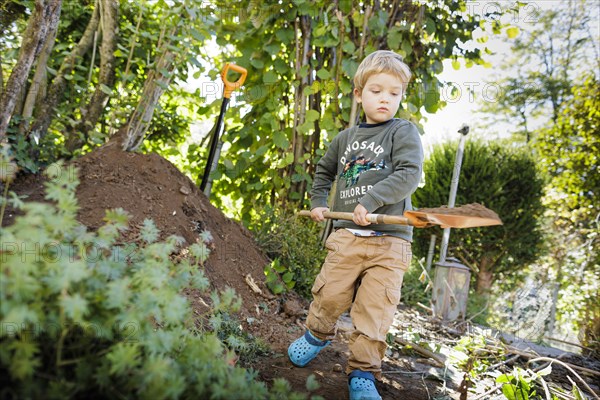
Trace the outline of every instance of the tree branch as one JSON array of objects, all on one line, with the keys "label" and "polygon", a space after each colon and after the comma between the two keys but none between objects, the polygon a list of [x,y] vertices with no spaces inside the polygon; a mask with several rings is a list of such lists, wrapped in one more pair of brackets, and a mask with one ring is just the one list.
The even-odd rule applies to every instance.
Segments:
[{"label": "tree branch", "polygon": [[40,90],[42,87],[46,78],[46,70],[49,57],[54,47],[57,32],[58,24],[49,30],[49,34],[38,59],[33,80],[31,84],[21,113],[23,118],[19,130],[20,133],[25,135],[28,131],[35,106],[39,101],[39,96],[41,96]]},{"label": "tree branch", "polygon": [[34,61],[44,45],[44,40],[47,36],[49,30],[53,29],[58,23],[61,10],[61,0],[36,0],[35,5],[35,9],[28,21],[27,27],[23,36],[23,40],[19,55],[18,60],[9,78],[6,86],[0,99],[0,143],[6,142],[6,132],[16,104],[17,97],[25,84]]},{"label": "tree branch", "polygon": [[70,74],[74,67],[78,58],[80,58],[88,51],[91,46],[93,41],[94,33],[98,28],[99,20],[98,0],[96,0],[94,10],[89,22],[79,42],[64,60],[59,69],[49,88],[45,99],[40,110],[36,113],[37,117],[31,128],[30,134],[35,134],[40,138],[44,136],[55,114],[55,109],[67,84],[66,75]]},{"label": "tree branch", "polygon": [[[154,110],[160,97],[169,84],[174,66],[173,62],[175,55],[169,48],[170,43],[166,40],[158,49],[157,54],[162,54],[156,63],[156,67],[150,72],[144,86],[140,101],[131,116],[128,122],[115,136],[114,140],[121,141],[120,146],[126,151],[135,151],[143,142],[146,133],[150,125]],[[177,31],[177,28],[173,28],[172,33],[166,37],[173,37]],[[169,74],[165,75],[162,71],[166,71]]]},{"label": "tree branch", "polygon": [[115,75],[114,54],[117,41],[116,30],[117,32],[118,4],[115,0],[101,0],[102,4],[101,12],[102,30],[102,41],[100,49],[100,69],[98,83],[90,101],[86,106],[81,109],[82,118],[76,126],[74,131],[71,132],[67,141],[67,149],[72,152],[82,145],[86,140],[90,131],[93,130],[105,107],[109,95],[103,91],[103,86],[110,88],[114,86]]}]

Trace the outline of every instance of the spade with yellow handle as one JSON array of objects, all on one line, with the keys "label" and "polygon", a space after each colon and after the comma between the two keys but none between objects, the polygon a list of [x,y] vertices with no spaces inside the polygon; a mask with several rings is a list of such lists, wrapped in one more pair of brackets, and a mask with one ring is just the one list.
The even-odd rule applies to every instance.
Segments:
[{"label": "spade with yellow handle", "polygon": [[[224,84],[223,98],[219,115],[211,137],[209,153],[200,188],[208,198],[210,195],[212,181],[209,176],[217,167],[220,150],[219,142],[224,123],[224,116],[228,105],[230,101],[231,94],[242,86],[245,81],[248,71],[244,68],[235,64],[227,63],[222,70],[220,75]],[[239,78],[233,82],[228,80],[227,75],[230,70],[240,74]]]}]

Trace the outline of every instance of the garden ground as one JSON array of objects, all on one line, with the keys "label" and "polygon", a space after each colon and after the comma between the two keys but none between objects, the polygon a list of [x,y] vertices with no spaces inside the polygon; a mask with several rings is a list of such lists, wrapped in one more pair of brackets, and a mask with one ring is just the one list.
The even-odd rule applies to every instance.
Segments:
[{"label": "garden ground", "polygon": [[[267,354],[258,356],[244,365],[258,371],[260,379],[268,384],[277,378],[285,378],[296,392],[306,392],[306,380],[312,373],[320,387],[312,392],[328,400],[347,398],[347,378],[343,371],[348,354],[346,333],[352,328],[347,315],[340,319],[338,333],[335,340],[307,368],[295,368],[288,359],[285,351],[290,342],[302,334],[308,302],[293,293],[277,296],[270,293],[265,284],[263,269],[270,261],[261,251],[249,231],[217,210],[192,182],[167,160],[155,154],[124,153],[112,143],[85,155],[74,163],[80,168],[77,195],[80,208],[77,219],[92,230],[102,226],[105,209],[121,207],[131,215],[128,239],[135,240],[140,227],[146,218],[152,219],[161,231],[164,238],[172,234],[182,236],[189,245],[197,241],[201,232],[208,231],[212,234],[211,254],[203,267],[213,289],[233,288],[242,300],[242,306],[237,317],[243,330],[267,344],[271,350]],[[383,365],[384,377],[378,386],[383,399],[459,399],[463,374],[457,370],[446,367],[406,346],[392,345]],[[449,346],[458,340],[460,332],[446,329],[426,314],[400,306],[394,325],[395,335],[408,341],[417,337]],[[36,176],[28,176],[17,181],[11,189],[30,200],[43,200],[43,180]],[[210,297],[190,290],[187,295],[197,316],[201,316],[209,309]],[[15,215],[9,209],[4,221],[9,224]],[[590,367],[580,356],[569,360]],[[444,359],[449,355],[440,350],[439,357]],[[592,369],[598,370],[598,364],[593,364]],[[481,399],[494,398],[491,394]]]}]

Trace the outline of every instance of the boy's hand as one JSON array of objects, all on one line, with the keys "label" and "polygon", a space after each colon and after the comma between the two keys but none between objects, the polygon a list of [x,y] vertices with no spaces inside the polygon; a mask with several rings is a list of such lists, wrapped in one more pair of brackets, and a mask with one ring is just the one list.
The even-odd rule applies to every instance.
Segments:
[{"label": "boy's hand", "polygon": [[353,213],[353,222],[358,225],[364,226],[372,224],[371,223],[371,222],[367,220],[366,215],[368,214],[368,210],[363,206],[359,203],[355,208],[354,212]]},{"label": "boy's hand", "polygon": [[328,212],[330,208],[326,207],[316,207],[311,210],[311,217],[314,221],[319,222],[325,221],[325,217],[323,215],[324,212]]}]

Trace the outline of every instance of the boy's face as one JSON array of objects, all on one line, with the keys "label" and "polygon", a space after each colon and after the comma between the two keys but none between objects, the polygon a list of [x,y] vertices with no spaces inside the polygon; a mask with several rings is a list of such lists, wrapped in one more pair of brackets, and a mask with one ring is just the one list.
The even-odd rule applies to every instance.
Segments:
[{"label": "boy's face", "polygon": [[397,77],[388,73],[379,73],[370,76],[365,85],[362,92],[355,88],[354,93],[358,103],[362,103],[363,109],[366,115],[367,123],[374,124],[387,121],[394,117],[399,108],[400,102],[403,96],[402,81]]}]

